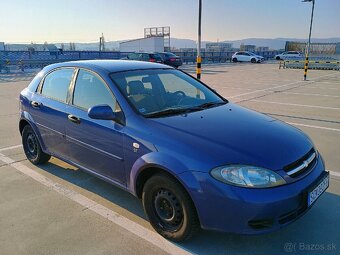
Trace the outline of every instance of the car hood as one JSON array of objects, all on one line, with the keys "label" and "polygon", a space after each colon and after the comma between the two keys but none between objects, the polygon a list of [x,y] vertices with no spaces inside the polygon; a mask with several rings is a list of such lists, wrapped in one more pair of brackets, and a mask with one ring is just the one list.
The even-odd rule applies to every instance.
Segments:
[{"label": "car hood", "polygon": [[280,170],[285,166],[295,161],[305,155],[313,146],[312,142],[302,131],[280,121],[265,115],[231,103],[225,105],[187,114],[160,118],[149,119],[151,131],[157,138],[155,141],[155,145],[160,151],[165,150],[186,156],[202,162],[202,169],[214,167],[226,164],[248,164],[263,167],[274,170]]}]

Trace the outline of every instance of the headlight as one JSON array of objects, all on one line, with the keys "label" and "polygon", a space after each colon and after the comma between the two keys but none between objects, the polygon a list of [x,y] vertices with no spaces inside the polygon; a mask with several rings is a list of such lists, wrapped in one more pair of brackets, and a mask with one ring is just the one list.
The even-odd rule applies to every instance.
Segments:
[{"label": "headlight", "polygon": [[264,188],[277,186],[282,185],[286,183],[284,179],[279,175],[273,171],[258,167],[245,165],[230,165],[228,166],[218,167],[212,170],[211,171],[211,175],[216,179],[225,183],[237,186],[255,188]]}]

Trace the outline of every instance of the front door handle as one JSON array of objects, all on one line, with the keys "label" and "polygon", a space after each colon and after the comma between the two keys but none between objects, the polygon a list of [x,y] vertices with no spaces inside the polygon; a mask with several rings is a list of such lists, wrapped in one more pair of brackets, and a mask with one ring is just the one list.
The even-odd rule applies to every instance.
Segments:
[{"label": "front door handle", "polygon": [[40,108],[41,105],[42,104],[36,101],[32,101],[31,103],[32,107],[36,108]]},{"label": "front door handle", "polygon": [[69,116],[68,114],[68,120],[77,124],[80,124],[80,118],[79,118],[75,116],[70,114]]}]

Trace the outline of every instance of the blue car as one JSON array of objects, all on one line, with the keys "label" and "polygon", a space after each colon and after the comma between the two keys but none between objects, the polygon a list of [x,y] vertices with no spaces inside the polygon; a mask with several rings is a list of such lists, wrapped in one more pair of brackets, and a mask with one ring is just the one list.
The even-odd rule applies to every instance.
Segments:
[{"label": "blue car", "polygon": [[20,117],[19,128],[26,157],[34,164],[46,163],[52,155],[102,179],[126,190],[141,199],[147,216],[155,230],[163,236],[174,241],[188,240],[199,228],[246,234],[257,234],[276,230],[294,221],[306,212],[329,186],[329,174],[325,170],[323,159],[310,140],[302,131],[280,121],[229,102],[206,85],[180,70],[161,64],[133,61],[94,60],[59,63],[45,67],[20,94]]}]

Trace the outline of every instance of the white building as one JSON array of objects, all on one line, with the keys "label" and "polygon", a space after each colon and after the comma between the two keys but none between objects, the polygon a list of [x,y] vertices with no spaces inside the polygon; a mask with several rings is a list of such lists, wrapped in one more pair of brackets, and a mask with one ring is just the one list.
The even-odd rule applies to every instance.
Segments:
[{"label": "white building", "polygon": [[232,43],[213,42],[211,43],[206,43],[206,51],[209,52],[227,52],[232,50]]},{"label": "white building", "polygon": [[5,50],[5,46],[4,42],[0,42],[0,51],[4,51]]},{"label": "white building", "polygon": [[149,38],[144,38],[126,41],[125,42],[121,42],[119,46],[120,52],[163,52],[164,50],[164,37],[147,37]]}]

